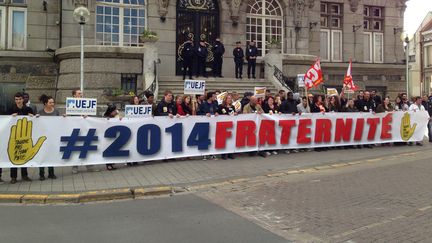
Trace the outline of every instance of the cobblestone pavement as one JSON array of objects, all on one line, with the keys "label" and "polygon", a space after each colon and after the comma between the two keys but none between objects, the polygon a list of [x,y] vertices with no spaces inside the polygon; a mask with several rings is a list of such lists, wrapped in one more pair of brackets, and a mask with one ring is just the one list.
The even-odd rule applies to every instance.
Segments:
[{"label": "cobblestone pavement", "polygon": [[54,169],[58,179],[52,180],[39,181],[38,168],[29,168],[29,175],[33,182],[20,182],[20,172],[18,178],[18,184],[9,184],[9,170],[4,168],[2,178],[6,182],[0,185],[0,192],[13,193],[43,193],[66,192],[78,192],[94,190],[168,185],[173,186],[186,186],[195,184],[216,182],[226,180],[266,174],[276,171],[283,170],[305,168],[316,166],[360,160],[365,160],[377,158],[391,154],[412,152],[432,148],[431,144],[427,143],[424,147],[412,146],[386,147],[376,147],[372,149],[340,149],[323,152],[303,152],[292,154],[286,154],[282,153],[265,158],[259,157],[240,156],[234,160],[208,160],[204,161],[199,158],[190,160],[166,162],[159,161],[142,163],[138,166],[128,167],[121,165],[116,165],[119,169],[112,171],[107,171],[104,166],[98,166],[101,172],[87,172],[85,167],[80,167],[80,173],[72,174],[71,167],[60,167]]},{"label": "cobblestone pavement", "polygon": [[402,155],[394,155],[390,152],[386,157],[373,160],[368,163],[309,173],[285,176],[232,185],[200,192],[201,196],[242,216],[275,233],[295,242],[432,242],[432,168],[430,148],[425,148],[421,151]]}]

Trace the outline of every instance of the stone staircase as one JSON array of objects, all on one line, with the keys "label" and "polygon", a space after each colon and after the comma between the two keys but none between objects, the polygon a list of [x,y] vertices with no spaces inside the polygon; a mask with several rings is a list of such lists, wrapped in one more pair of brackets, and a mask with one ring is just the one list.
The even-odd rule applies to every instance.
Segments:
[{"label": "stone staircase", "polygon": [[[206,86],[207,90],[212,91],[218,90],[222,91],[227,90],[232,92],[235,91],[239,93],[241,98],[246,91],[254,92],[254,87],[266,87],[271,90],[272,94],[277,93],[278,89],[273,85],[271,81],[267,81],[264,79],[249,79],[245,78],[241,79],[231,78],[215,78],[211,77],[207,78],[199,77],[201,78],[194,78],[195,79],[202,80],[206,80]],[[162,99],[165,90],[171,90],[174,95],[183,94],[184,88],[184,82],[181,76],[159,76],[158,87],[158,99]]]}]

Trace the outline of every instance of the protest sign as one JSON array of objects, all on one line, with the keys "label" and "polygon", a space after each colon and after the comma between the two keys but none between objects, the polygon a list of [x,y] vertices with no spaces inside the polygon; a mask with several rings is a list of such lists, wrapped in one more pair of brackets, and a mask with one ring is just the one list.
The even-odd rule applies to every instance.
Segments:
[{"label": "protest sign", "polygon": [[97,113],[97,99],[91,98],[66,98],[66,115],[96,115]]},{"label": "protest sign", "polygon": [[189,94],[194,95],[198,94],[200,95],[204,95],[206,86],[204,80],[192,80],[186,79],[184,82],[184,94]]},{"label": "protest sign", "polygon": [[151,117],[152,115],[152,105],[126,105],[125,108],[125,117],[128,118],[136,118]]}]

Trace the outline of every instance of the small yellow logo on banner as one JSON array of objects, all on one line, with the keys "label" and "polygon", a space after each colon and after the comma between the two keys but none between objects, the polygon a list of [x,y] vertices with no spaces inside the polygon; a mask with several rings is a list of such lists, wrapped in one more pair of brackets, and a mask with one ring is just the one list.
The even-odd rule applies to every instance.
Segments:
[{"label": "small yellow logo on banner", "polygon": [[400,131],[401,137],[403,141],[408,141],[413,135],[417,126],[417,123],[414,123],[412,127],[411,126],[410,114],[407,111],[403,116],[401,120],[401,124]]},{"label": "small yellow logo on banner", "polygon": [[18,120],[16,125],[12,125],[8,145],[8,155],[11,162],[15,165],[22,165],[34,158],[34,157],[39,151],[41,147],[47,138],[44,136],[40,137],[35,145],[33,145],[32,132],[33,125],[32,121],[28,121],[26,117]]}]

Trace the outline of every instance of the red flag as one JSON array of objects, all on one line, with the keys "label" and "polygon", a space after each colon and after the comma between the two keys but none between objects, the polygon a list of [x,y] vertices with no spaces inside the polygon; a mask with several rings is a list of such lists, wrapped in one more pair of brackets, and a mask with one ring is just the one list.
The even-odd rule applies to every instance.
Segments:
[{"label": "red flag", "polygon": [[349,68],[348,66],[347,72],[345,76],[344,81],[343,80],[344,87],[346,87],[351,90],[355,90],[356,88],[356,86],[354,84],[351,72],[352,70],[352,62],[350,58]]},{"label": "red flag", "polygon": [[323,82],[322,72],[319,58],[311,67],[306,73],[304,78],[305,86],[308,90],[309,89],[313,87],[318,85]]}]

